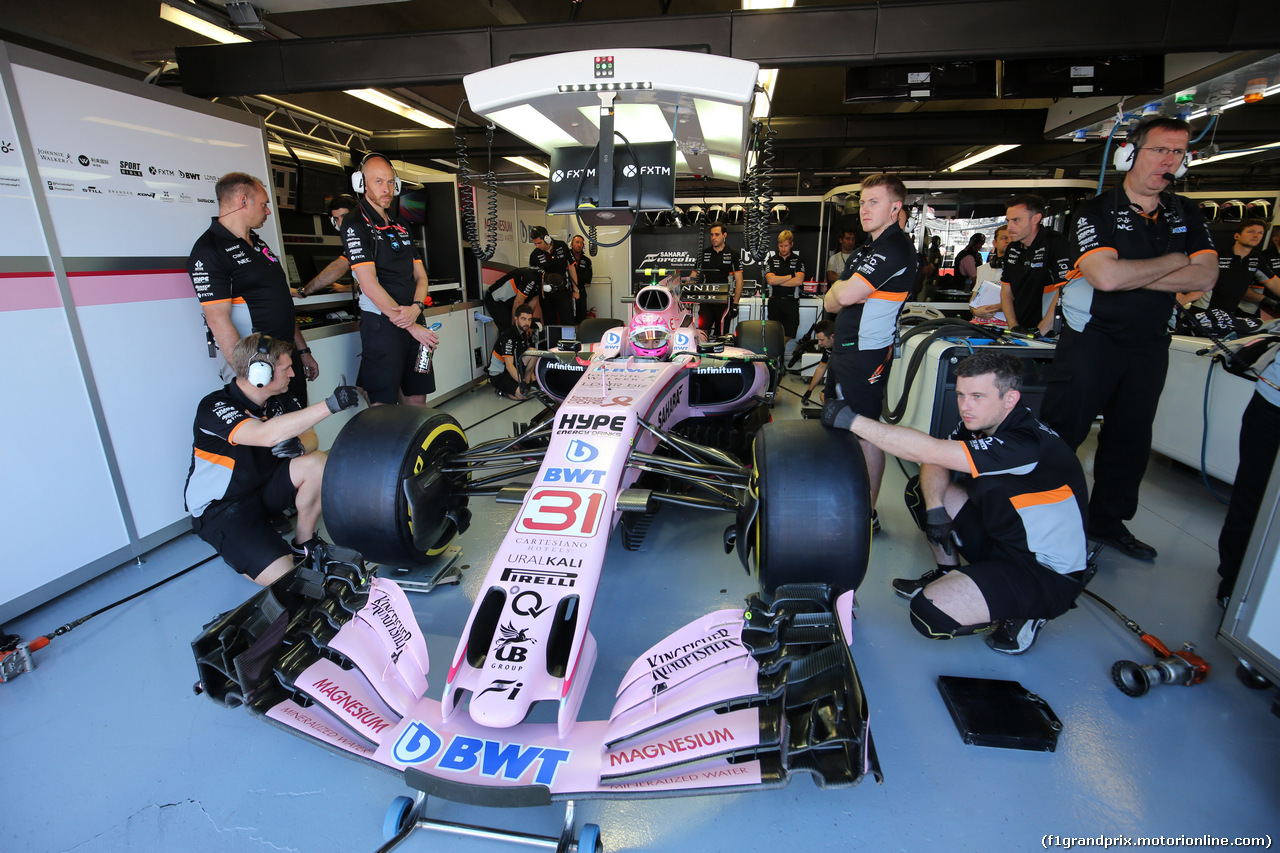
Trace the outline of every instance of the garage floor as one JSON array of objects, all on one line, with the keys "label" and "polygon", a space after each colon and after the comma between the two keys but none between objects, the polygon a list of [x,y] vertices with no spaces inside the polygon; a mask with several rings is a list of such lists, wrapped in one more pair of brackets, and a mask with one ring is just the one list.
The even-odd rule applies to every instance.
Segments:
[{"label": "garage floor", "polygon": [[[916,574],[933,565],[899,498],[905,477],[890,461],[868,578],[862,587],[853,651],[866,691],[885,784],[821,792],[803,775],[781,790],[682,799],[580,802],[577,820],[598,823],[608,851],[878,850],[1024,850],[1041,847],[1045,837],[1280,837],[1280,720],[1270,713],[1275,691],[1249,691],[1234,678],[1235,661],[1214,637],[1221,613],[1212,598],[1217,584],[1215,542],[1225,509],[1208,494],[1196,473],[1155,456],[1132,530],[1161,551],[1154,565],[1103,552],[1094,589],[1172,646],[1192,640],[1214,668],[1208,682],[1194,687],[1160,687],[1141,700],[1122,695],[1110,684],[1109,669],[1116,659],[1149,660],[1149,652],[1112,616],[1090,601],[1048,625],[1031,653],[1017,659],[996,655],[978,638],[927,642],[909,626],[904,603],[889,588],[890,578]],[[246,600],[257,589],[216,559],[164,586],[83,625],[35,654],[39,669],[0,686],[0,750],[8,783],[0,805],[0,851],[116,851],[374,851],[381,843],[382,818],[392,798],[408,792],[397,776],[335,755],[191,692],[196,673],[188,644],[209,618]],[[739,604],[753,583],[719,545],[725,518],[666,511],[652,530],[646,552],[628,553],[615,541],[595,612],[608,615],[609,629],[598,631],[600,658],[583,714],[607,714],[615,684],[634,656],[664,634],[705,611]],[[1015,679],[1047,700],[1065,727],[1055,754],[971,747],[961,741],[935,686],[939,674]],[[464,583],[412,599],[435,661],[430,695],[438,697],[448,658],[486,567],[516,509],[480,501],[472,529],[461,539]],[[209,548],[189,534],[4,626],[30,640],[208,557]],[[476,441],[498,436],[533,414],[535,403],[513,408],[484,386],[445,405]],[[492,810],[432,801],[431,817],[558,835],[562,809]],[[491,841],[418,833],[400,849],[445,852],[513,849]],[[798,417],[798,396],[783,389],[774,418]]]}]

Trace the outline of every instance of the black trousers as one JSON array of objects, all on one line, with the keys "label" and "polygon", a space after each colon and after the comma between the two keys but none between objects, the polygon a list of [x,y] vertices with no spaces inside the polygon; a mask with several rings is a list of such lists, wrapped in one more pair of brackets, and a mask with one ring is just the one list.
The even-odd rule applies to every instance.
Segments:
[{"label": "black trousers", "polygon": [[1241,566],[1280,446],[1280,408],[1270,403],[1256,392],[1252,397],[1243,415],[1239,440],[1239,463],[1229,507],[1218,542],[1219,554],[1218,574],[1227,582],[1224,587],[1234,583]]},{"label": "black trousers", "polygon": [[1087,329],[1081,334],[1065,327],[1059,341],[1041,409],[1041,420],[1056,431],[1075,450],[1082,444],[1099,413],[1104,419],[1098,438],[1094,469],[1094,483],[1089,506],[1089,529],[1105,534],[1114,532],[1115,525],[1132,518],[1136,512],[1140,487],[1150,455],[1153,422],[1165,381],[1168,362],[1168,339],[1131,346]]}]

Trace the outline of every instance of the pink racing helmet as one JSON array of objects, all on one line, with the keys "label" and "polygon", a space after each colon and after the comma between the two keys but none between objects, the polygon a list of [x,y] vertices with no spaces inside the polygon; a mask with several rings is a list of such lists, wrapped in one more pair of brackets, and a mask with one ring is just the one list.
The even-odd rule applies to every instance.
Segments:
[{"label": "pink racing helmet", "polygon": [[669,329],[666,321],[661,315],[650,313],[640,313],[632,317],[628,327],[628,338],[635,354],[644,357],[661,358],[667,353],[669,344]]}]

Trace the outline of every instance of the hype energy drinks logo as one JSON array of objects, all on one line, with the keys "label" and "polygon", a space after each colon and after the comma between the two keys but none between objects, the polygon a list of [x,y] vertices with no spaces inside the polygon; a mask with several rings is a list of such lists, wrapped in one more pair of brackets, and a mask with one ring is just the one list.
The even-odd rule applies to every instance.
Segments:
[{"label": "hype energy drinks logo", "polygon": [[549,786],[553,783],[560,766],[571,758],[573,751],[478,738],[457,734],[443,736],[421,721],[413,720],[401,735],[393,747],[392,754],[395,760],[406,765],[429,765],[436,771],[474,775],[516,783],[532,772],[534,783]]}]

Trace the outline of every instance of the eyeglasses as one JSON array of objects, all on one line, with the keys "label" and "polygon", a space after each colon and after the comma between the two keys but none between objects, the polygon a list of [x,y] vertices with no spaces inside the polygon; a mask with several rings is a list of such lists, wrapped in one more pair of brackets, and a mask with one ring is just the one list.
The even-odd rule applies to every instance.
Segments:
[{"label": "eyeglasses", "polygon": [[1187,153],[1186,149],[1171,149],[1163,147],[1145,147],[1140,150],[1152,151],[1159,158],[1163,158],[1171,154],[1179,159],[1183,159]]}]

